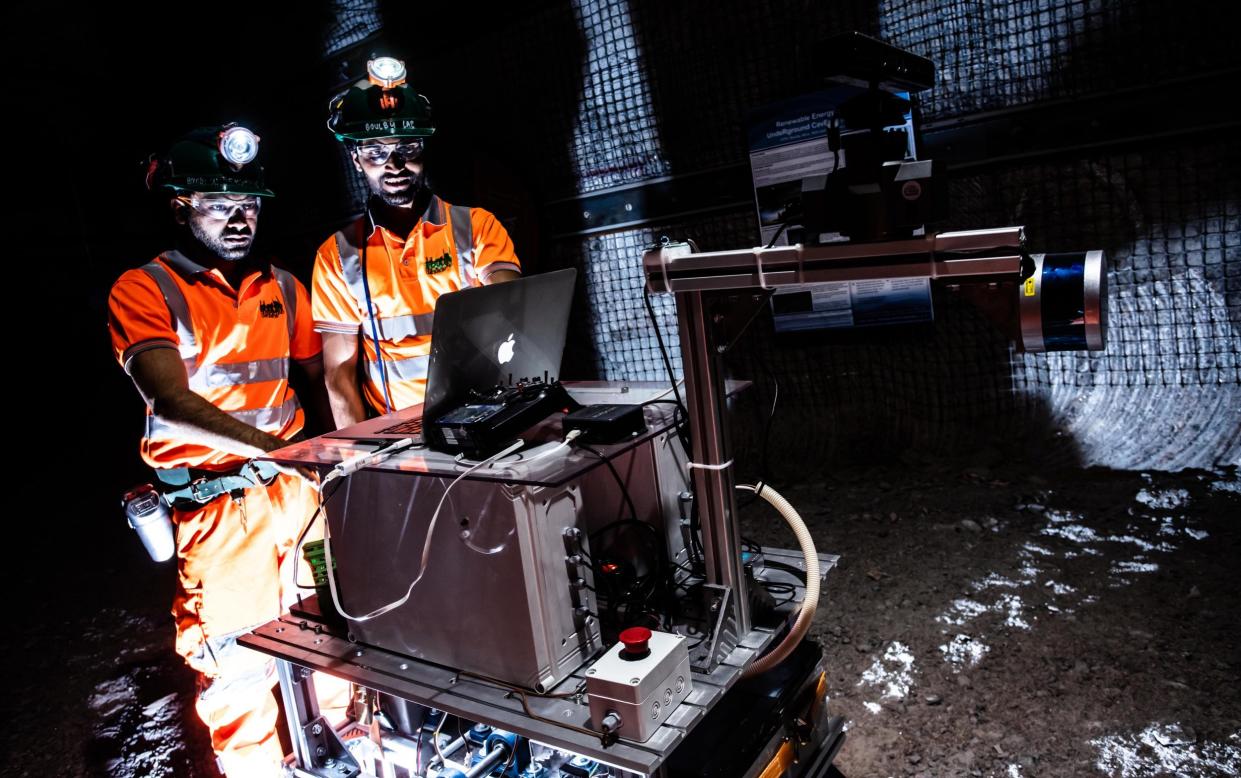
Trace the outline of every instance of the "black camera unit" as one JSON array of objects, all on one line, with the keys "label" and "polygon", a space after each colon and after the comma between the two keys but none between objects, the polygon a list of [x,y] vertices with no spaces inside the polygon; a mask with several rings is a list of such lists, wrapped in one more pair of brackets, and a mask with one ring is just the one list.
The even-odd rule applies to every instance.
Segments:
[{"label": "black camera unit", "polygon": [[828,131],[829,147],[839,163],[831,173],[803,179],[802,191],[803,222],[808,243],[817,244],[821,233],[837,232],[855,241],[907,238],[917,229],[946,219],[947,205],[942,166],[930,160],[909,159],[905,116],[912,116],[916,150],[920,152],[918,135],[920,120],[913,94],[935,85],[934,65],[930,60],[855,32],[828,38],[821,43],[815,58],[816,69],[827,82],[853,85],[866,90],[841,104]]}]

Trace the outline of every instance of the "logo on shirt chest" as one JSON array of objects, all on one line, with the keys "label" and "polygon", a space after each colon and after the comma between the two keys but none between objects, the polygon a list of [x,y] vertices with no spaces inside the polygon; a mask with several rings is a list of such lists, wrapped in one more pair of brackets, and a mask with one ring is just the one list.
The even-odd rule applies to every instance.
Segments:
[{"label": "logo on shirt chest", "polygon": [[260,313],[263,318],[278,318],[282,316],[284,311],[283,305],[279,299],[275,299],[270,302],[264,302],[260,301],[259,306]]},{"label": "logo on shirt chest", "polygon": [[425,261],[425,270],[428,275],[440,273],[450,268],[452,264],[452,258],[450,253],[445,251],[440,257],[428,257]]}]

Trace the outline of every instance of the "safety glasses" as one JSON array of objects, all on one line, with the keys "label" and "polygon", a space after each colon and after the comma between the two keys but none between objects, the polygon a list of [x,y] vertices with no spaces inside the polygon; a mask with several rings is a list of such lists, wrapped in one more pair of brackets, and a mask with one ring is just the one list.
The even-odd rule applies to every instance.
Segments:
[{"label": "safety glasses", "polygon": [[405,161],[415,160],[421,157],[423,150],[423,140],[413,140],[394,143],[366,142],[358,145],[357,152],[360,159],[367,164],[376,165],[385,165],[393,155],[397,154]]},{"label": "safety glasses", "polygon": [[252,196],[241,199],[233,199],[223,196],[192,196],[177,198],[187,204],[206,217],[218,220],[227,220],[240,210],[246,217],[252,217],[257,215],[261,208],[261,198]]}]

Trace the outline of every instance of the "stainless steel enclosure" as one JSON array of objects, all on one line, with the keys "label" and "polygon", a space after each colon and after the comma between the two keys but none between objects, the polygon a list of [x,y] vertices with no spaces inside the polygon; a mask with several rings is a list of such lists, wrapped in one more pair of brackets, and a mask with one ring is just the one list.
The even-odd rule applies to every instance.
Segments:
[{"label": "stainless steel enclosure", "polygon": [[[557,487],[515,486],[497,482],[464,481],[451,489],[433,534],[427,572],[405,604],[371,620],[349,622],[350,635],[357,641],[449,667],[461,668],[533,689],[548,689],[575,670],[602,646],[588,584],[592,582],[590,566],[567,563],[577,539],[565,532],[579,527],[582,495],[575,483]],[[418,573],[428,523],[452,478],[365,469],[351,476],[326,506],[343,608],[354,615],[367,613],[402,597]]]}]

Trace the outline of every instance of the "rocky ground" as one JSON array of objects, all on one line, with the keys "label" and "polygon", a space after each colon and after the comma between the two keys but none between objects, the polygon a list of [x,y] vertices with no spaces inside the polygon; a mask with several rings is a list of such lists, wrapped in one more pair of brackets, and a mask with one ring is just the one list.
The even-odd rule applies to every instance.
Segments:
[{"label": "rocky ground", "polygon": [[[923,462],[837,472],[828,480],[782,488],[811,524],[821,551],[841,554],[840,566],[830,574],[814,630],[830,661],[834,711],[849,718],[849,736],[837,762],[847,776],[1226,776],[1241,773],[1241,594],[1234,581],[1241,550],[1241,482],[1235,473],[1144,474],[1098,470],[1029,473],[1015,465]],[[29,556],[37,561],[8,585],[12,629],[0,647],[8,673],[4,698],[6,728],[0,773],[7,776],[214,776],[208,744],[192,713],[193,679],[171,652],[171,569],[152,566],[118,516],[107,521],[40,536]],[[746,535],[766,545],[796,545],[775,514],[756,504],[743,512]]]},{"label": "rocky ground", "polygon": [[[849,735],[837,763],[846,776],[1181,776],[1190,778],[1241,775],[1241,612],[1235,572],[1241,549],[1241,484],[1234,473],[1151,474],[1079,469],[1031,476],[1014,467],[925,463],[908,466],[839,472],[827,483],[789,487],[785,494],[805,515],[822,551],[841,554],[840,565],[830,574],[813,630],[827,652],[834,689],[834,711],[849,718]],[[750,508],[743,523],[747,534],[765,544],[793,545],[774,513]]]}]

